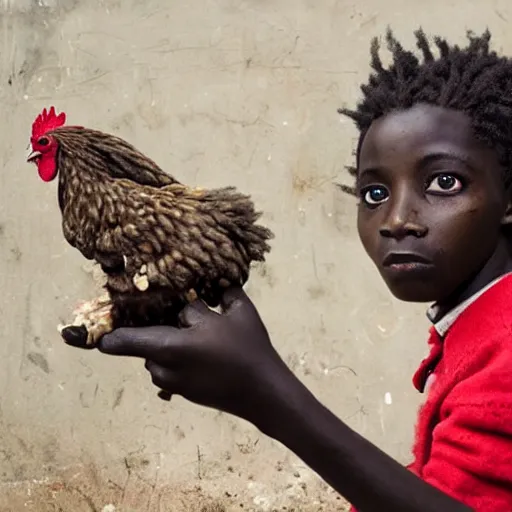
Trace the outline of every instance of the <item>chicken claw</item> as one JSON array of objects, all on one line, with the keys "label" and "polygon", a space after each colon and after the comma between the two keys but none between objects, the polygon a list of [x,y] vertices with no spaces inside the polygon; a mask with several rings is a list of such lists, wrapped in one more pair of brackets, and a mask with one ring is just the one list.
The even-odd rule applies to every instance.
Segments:
[{"label": "chicken claw", "polygon": [[73,323],[63,326],[58,327],[59,332],[68,344],[85,348],[93,348],[102,336],[112,331],[113,327],[111,310],[112,306],[109,296],[106,294],[92,301],[85,302],[78,306],[74,312],[75,318]]}]

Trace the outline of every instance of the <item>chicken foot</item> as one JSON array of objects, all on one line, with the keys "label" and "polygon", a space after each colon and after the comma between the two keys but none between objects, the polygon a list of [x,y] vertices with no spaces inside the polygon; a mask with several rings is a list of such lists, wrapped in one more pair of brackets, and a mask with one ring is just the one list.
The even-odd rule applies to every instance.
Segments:
[{"label": "chicken foot", "polygon": [[104,294],[96,299],[82,303],[74,311],[75,318],[72,324],[64,325],[59,325],[58,329],[61,335],[69,344],[89,348],[93,348],[101,337],[113,330],[112,315],[112,303],[108,294]]},{"label": "chicken foot", "polygon": [[[85,348],[94,348],[98,341],[106,334],[110,333],[113,329],[112,302],[108,294],[104,294],[96,299],[81,303],[73,312],[75,317],[73,323],[58,326],[58,331],[68,344]],[[191,303],[197,299],[198,295],[194,289],[190,289],[185,295],[187,302]]]}]

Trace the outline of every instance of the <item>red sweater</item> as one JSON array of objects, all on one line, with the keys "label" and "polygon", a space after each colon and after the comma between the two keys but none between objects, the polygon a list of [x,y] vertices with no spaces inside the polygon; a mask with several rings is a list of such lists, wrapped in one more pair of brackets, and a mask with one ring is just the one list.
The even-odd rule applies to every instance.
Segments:
[{"label": "red sweater", "polygon": [[428,392],[428,398],[419,411],[413,450],[414,462],[407,467],[424,480],[479,512],[512,512],[512,275],[508,275],[494,285],[463,311],[441,340],[433,327],[430,332],[430,354],[422,363],[413,378],[414,386],[422,392],[428,375],[432,371],[435,378]]}]

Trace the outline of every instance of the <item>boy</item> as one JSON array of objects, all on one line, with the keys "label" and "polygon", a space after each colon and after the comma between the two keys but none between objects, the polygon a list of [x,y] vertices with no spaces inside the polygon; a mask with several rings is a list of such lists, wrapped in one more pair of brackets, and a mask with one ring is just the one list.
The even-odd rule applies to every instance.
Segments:
[{"label": "boy", "polygon": [[428,313],[433,323],[429,343],[432,351],[413,377],[414,385],[423,393],[429,380],[428,397],[418,416],[413,463],[406,469],[347,427],[316,400],[286,366],[273,347],[254,306],[239,287],[225,292],[222,316],[211,311],[199,301],[182,311],[182,328],[121,329],[103,338],[98,348],[104,353],[144,357],[154,384],[165,391],[242,417],[292,450],[361,511],[453,511],[476,510],[484,512],[512,511],[512,261],[507,230],[511,220],[510,190],[512,173],[512,61],[489,50],[490,33],[470,38],[464,50],[439,38],[435,40],[441,55],[435,59],[423,31],[415,33],[423,62],[402,48],[389,31],[387,39],[394,63],[387,70],[380,61],[377,41],[373,42],[371,55],[374,72],[362,88],[363,98],[355,111],[341,110],[355,121],[360,132],[357,157],[355,194],[359,197],[358,228],[361,241],[392,293],[403,301],[434,302]]}]

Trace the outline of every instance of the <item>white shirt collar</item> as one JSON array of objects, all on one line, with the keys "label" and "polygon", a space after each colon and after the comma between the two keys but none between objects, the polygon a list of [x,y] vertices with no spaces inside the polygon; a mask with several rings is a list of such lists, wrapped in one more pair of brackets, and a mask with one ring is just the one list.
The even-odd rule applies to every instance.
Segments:
[{"label": "white shirt collar", "polygon": [[507,273],[500,276],[494,280],[457,306],[444,315],[440,319],[436,319],[439,314],[439,307],[437,304],[433,304],[427,311],[427,316],[434,326],[439,336],[444,337],[450,328],[461,314],[465,310],[482,295],[506,276],[512,273]]}]

